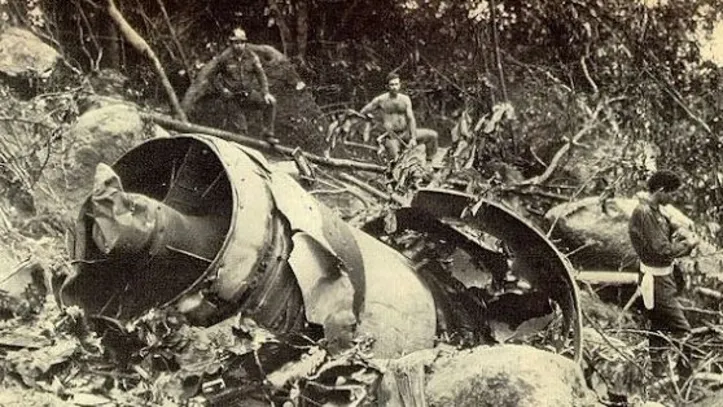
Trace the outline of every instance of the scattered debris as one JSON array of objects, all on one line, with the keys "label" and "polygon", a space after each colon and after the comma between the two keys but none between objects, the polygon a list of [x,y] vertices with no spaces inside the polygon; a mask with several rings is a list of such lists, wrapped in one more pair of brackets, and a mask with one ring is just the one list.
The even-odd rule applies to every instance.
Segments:
[{"label": "scattered debris", "polygon": [[19,264],[12,270],[0,276],[0,318],[5,319],[16,317],[28,317],[32,314],[37,314],[42,308],[45,298],[49,291],[46,285],[44,269],[36,260],[28,259]]}]

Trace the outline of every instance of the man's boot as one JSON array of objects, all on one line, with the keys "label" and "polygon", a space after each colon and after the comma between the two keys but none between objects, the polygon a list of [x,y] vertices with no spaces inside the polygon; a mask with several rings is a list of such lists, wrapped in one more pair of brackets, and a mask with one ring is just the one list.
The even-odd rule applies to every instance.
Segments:
[{"label": "man's boot", "polygon": [[280,143],[280,139],[276,138],[272,130],[267,129],[269,128],[265,128],[262,130],[262,134],[266,142],[267,142],[272,145],[276,145]]}]

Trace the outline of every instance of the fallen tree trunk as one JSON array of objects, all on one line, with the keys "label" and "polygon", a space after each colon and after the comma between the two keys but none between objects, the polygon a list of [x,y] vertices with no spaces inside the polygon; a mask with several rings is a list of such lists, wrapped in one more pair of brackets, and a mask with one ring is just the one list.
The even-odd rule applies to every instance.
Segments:
[{"label": "fallen tree trunk", "polygon": [[723,299],[723,293],[720,292],[706,287],[696,287],[694,290],[696,293],[716,300],[720,300]]},{"label": "fallen tree trunk", "polygon": [[[263,140],[254,138],[240,134],[181,121],[163,115],[150,113],[141,113],[141,117],[152,122],[169,129],[181,132],[207,134],[225,140],[237,143],[254,148],[266,150],[274,150],[286,154],[292,155],[296,148],[279,145],[273,145]],[[377,173],[383,173],[386,169],[385,167],[375,164],[343,159],[337,159],[320,156],[304,152],[303,154],[306,159],[316,164],[345,169],[359,170]]]},{"label": "fallen tree trunk", "polygon": [[197,101],[207,92],[212,80],[213,76],[222,62],[231,58],[234,52],[232,47],[228,47],[223,51],[203,66],[194,79],[191,85],[186,92],[181,102],[181,108],[188,113],[193,109]]}]

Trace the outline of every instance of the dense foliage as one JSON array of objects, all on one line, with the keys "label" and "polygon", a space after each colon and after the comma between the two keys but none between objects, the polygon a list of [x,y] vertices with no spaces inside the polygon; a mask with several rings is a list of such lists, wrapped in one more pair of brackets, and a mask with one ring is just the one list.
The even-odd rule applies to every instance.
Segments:
[{"label": "dense foliage", "polygon": [[[450,130],[464,113],[470,118],[470,135],[478,145],[476,167],[484,173],[489,169],[481,163],[504,162],[528,177],[541,174],[559,148],[589,124],[576,157],[595,158],[595,153],[583,149],[586,142],[596,148],[619,144],[618,161],[602,163],[582,180],[571,171],[557,171],[548,182],[589,183],[588,192],[628,193],[637,186],[645,171],[634,158],[640,142],[651,142],[662,152],[657,165],[682,171],[686,178],[686,193],[695,200],[689,208],[711,220],[723,221],[720,164],[721,68],[703,60],[695,34],[711,29],[723,10],[723,4],[714,0],[683,1],[589,0],[544,1],[540,0],[264,0],[199,2],[178,0],[139,1],[117,0],[118,8],[159,54],[180,95],[201,64],[220,48],[234,25],[245,25],[253,42],[272,44],[293,58],[325,111],[360,106],[383,88],[384,74],[394,69],[402,75],[416,106],[419,121],[449,138]],[[150,68],[141,69],[143,58],[126,45],[102,11],[105,0],[40,1],[32,0],[6,0],[1,5],[6,23],[25,23],[59,46],[77,68],[94,72],[106,67],[122,69],[149,98],[164,97]],[[503,102],[509,102],[515,110],[492,131],[480,131],[485,116]]]}]

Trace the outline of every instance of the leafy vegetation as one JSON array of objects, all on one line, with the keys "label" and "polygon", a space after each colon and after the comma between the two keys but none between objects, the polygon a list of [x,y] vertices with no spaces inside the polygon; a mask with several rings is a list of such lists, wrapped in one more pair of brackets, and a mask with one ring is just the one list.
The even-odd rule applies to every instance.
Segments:
[{"label": "leafy vegetation", "polygon": [[[721,119],[720,105],[721,69],[702,58],[696,33],[712,29],[723,11],[723,5],[713,0],[619,1],[570,0],[555,2],[536,0],[470,0],[461,2],[405,0],[305,1],[259,0],[240,3],[221,0],[203,3],[175,0],[145,2],[117,1],[118,8],[158,53],[178,93],[182,94],[199,67],[223,46],[233,26],[245,25],[253,42],[272,44],[293,59],[324,111],[360,106],[382,89],[386,71],[400,71],[414,101],[419,121],[450,138],[450,131],[465,111],[473,125],[501,103],[510,103],[515,112],[492,132],[470,134],[478,144],[475,167],[485,173],[494,173],[486,163],[506,163],[528,177],[542,174],[558,149],[586,125],[595,106],[604,101],[594,125],[573,149],[585,156],[584,146],[619,146],[616,162],[602,162],[582,180],[567,171],[557,171],[547,184],[584,184],[589,192],[630,193],[646,172],[633,158],[642,142],[653,143],[661,152],[657,165],[683,171],[692,211],[708,220],[721,221],[720,133]],[[158,81],[139,55],[126,45],[101,10],[102,1],[74,0],[63,6],[53,1],[7,0],[3,6],[9,22],[24,22],[59,46],[77,69],[94,72],[107,67],[123,70],[147,98],[163,98]]]}]

